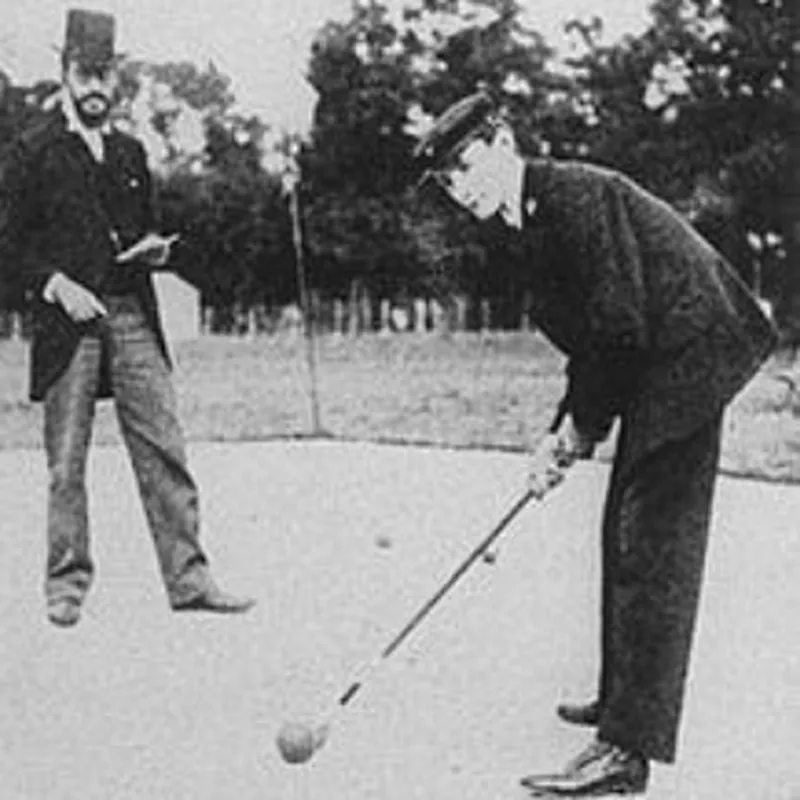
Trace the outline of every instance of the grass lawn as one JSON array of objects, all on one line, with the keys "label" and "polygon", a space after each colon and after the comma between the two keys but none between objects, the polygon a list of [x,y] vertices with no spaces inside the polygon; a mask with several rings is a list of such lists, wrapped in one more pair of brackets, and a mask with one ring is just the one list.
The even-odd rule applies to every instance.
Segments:
[{"label": "grass lawn", "polygon": [[[332,436],[349,439],[422,443],[442,446],[521,449],[530,445],[548,424],[563,389],[563,358],[539,335],[522,333],[460,334],[450,337],[432,335],[362,336],[354,339],[326,336],[318,343],[320,416],[324,430]],[[235,441],[306,435],[312,433],[309,384],[304,340],[285,336],[262,337],[252,340],[210,336],[175,346],[176,380],[183,421],[190,439]],[[786,370],[771,361],[734,401],[727,415],[721,468],[727,473],[786,481],[800,481],[800,397],[786,381]],[[26,401],[27,347],[19,342],[0,343],[0,448],[40,447],[41,408]],[[111,404],[102,404],[95,430],[94,443],[118,443],[119,438]],[[602,448],[600,456],[608,459],[614,445],[612,440]]]}]

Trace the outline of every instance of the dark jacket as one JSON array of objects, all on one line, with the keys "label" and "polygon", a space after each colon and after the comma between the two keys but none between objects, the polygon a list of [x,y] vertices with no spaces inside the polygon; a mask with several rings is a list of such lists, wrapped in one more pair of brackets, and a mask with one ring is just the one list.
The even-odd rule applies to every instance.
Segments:
[{"label": "dark jacket", "polygon": [[668,441],[688,435],[719,412],[758,370],[776,344],[777,334],[752,295],[723,257],[685,220],[667,204],[622,175],[607,169],[576,162],[537,160],[527,163],[523,194],[524,246],[531,264],[536,322],[552,342],[568,356],[568,384],[561,411],[571,413],[578,428],[602,439],[617,416],[625,415],[634,460]]},{"label": "dark jacket", "polygon": [[[137,140],[119,131],[110,132],[105,143],[105,167],[102,173],[79,135],[68,130],[61,111],[55,111],[23,134],[4,157],[0,177],[0,257],[5,275],[12,273],[19,279],[33,307],[29,394],[32,400],[42,400],[48,387],[65,370],[86,327],[74,324],[58,304],[42,301],[42,290],[53,273],[59,271],[101,296],[121,269],[114,262],[114,255],[154,228],[150,175],[144,149]],[[135,263],[131,268],[136,276],[131,283],[141,300],[148,321],[169,364],[169,358],[149,269]],[[103,380],[98,396],[109,397],[111,387]]]}]

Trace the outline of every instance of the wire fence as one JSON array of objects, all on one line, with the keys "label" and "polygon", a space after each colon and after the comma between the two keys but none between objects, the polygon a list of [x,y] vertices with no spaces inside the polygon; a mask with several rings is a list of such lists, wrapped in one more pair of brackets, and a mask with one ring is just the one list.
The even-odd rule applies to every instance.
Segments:
[{"label": "wire fence", "polygon": [[[531,298],[527,293],[517,297],[505,298],[452,296],[445,300],[417,297],[400,300],[383,298],[378,299],[365,295],[351,299],[327,298],[313,290],[309,295],[309,322],[315,335],[353,336],[370,333],[385,335],[410,332],[419,333],[485,332],[493,330],[528,331],[534,328],[531,318]],[[181,339],[212,334],[251,336],[303,331],[304,319],[300,304],[272,305],[266,303],[242,304],[215,307],[201,304],[197,297],[190,296],[182,300],[160,304],[165,317],[177,313],[189,320],[189,332],[181,334]],[[30,311],[0,310],[0,339],[27,339],[31,336],[32,324]]]}]

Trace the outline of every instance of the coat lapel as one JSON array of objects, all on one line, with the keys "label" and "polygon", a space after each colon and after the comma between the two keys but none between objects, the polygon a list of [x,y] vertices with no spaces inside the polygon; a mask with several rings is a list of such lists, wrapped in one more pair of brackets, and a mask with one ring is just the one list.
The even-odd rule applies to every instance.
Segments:
[{"label": "coat lapel", "polygon": [[92,206],[93,210],[104,219],[109,218],[102,199],[102,192],[99,184],[100,176],[100,167],[79,134],[69,131],[62,116],[61,128],[57,141],[60,164],[59,169],[67,179],[63,184],[70,189],[71,202],[82,201]]}]

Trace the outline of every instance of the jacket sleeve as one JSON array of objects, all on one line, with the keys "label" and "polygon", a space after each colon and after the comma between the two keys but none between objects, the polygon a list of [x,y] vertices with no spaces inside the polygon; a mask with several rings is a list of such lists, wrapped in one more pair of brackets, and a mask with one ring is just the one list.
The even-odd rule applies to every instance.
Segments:
[{"label": "jacket sleeve", "polygon": [[[196,265],[202,261],[195,257],[195,245],[192,236],[185,231],[176,231],[181,234],[170,250],[169,260],[162,266],[156,267],[142,263],[142,267],[150,272],[173,272],[198,288],[203,289],[204,277]],[[159,230],[159,216],[156,212],[158,204],[158,195],[152,173],[148,164],[147,153],[141,142],[137,142],[137,159],[136,172],[142,177],[145,201],[139,215],[136,235],[123,243],[127,246],[133,244],[144,232]]]},{"label": "jacket sleeve", "polygon": [[20,138],[7,149],[0,160],[0,268],[5,283],[15,292],[29,292],[39,295],[55,270],[47,260],[38,257],[36,247],[38,177],[33,150],[24,138]]},{"label": "jacket sleeve", "polygon": [[619,177],[609,176],[592,179],[575,212],[577,235],[577,277],[584,310],[578,344],[567,365],[567,391],[559,409],[560,418],[569,412],[579,432],[597,441],[604,439],[608,434],[615,418],[623,409],[635,391],[647,349],[647,329],[643,267],[635,233],[624,202],[624,185]]}]

